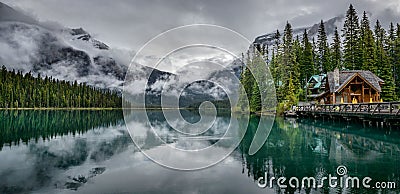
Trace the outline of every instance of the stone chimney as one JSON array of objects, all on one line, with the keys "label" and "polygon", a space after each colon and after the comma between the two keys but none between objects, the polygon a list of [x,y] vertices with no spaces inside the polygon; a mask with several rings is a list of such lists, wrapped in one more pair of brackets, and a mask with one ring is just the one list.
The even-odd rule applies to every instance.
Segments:
[{"label": "stone chimney", "polygon": [[333,73],[334,75],[333,74],[334,78],[334,82],[335,86],[334,84],[335,91],[339,86],[339,69],[337,68],[335,68]]}]

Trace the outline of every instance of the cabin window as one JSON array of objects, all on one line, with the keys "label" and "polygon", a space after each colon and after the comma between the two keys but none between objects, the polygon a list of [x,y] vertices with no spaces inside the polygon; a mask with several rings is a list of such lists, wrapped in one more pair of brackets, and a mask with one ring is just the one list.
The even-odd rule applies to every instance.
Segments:
[{"label": "cabin window", "polygon": [[339,96],[336,96],[336,103],[340,103],[341,101],[342,96],[341,95],[337,95]]},{"label": "cabin window", "polygon": [[351,90],[353,93],[357,91],[357,86],[353,85],[351,86]]}]

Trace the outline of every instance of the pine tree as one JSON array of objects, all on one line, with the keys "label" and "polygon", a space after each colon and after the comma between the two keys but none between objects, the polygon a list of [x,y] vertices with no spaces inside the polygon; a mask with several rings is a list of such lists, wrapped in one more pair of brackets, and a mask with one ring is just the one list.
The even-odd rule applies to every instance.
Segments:
[{"label": "pine tree", "polygon": [[270,63],[269,68],[272,76],[274,80],[275,86],[276,89],[278,86],[278,82],[277,84],[278,79],[277,74],[277,65],[275,57],[275,53],[273,51],[272,54]]},{"label": "pine tree", "polygon": [[396,33],[395,28],[393,22],[391,22],[389,28],[388,35],[388,39],[392,41],[394,41],[396,38]]},{"label": "pine tree", "polygon": [[302,55],[299,63],[301,75],[302,84],[300,85],[305,85],[309,78],[315,74],[313,56],[313,48],[311,43],[309,42],[307,30],[304,30],[302,42]]},{"label": "pine tree", "polygon": [[[395,92],[395,87],[392,69],[392,64],[391,66],[390,60],[386,54],[383,54],[382,59],[379,64],[383,67],[380,69],[380,73],[379,77],[384,80],[384,83],[382,87],[382,95],[381,93],[382,98],[386,101],[393,101],[397,99]],[[382,46],[378,49],[383,50]],[[380,51],[384,53],[386,51]]]},{"label": "pine tree", "polygon": [[343,32],[344,42],[343,41],[344,49],[343,56],[344,60],[344,64],[345,68],[352,69],[357,69],[361,67],[361,51],[359,47],[360,31],[359,22],[356,10],[355,10],[351,4],[346,14],[346,18],[345,23],[343,28]]},{"label": "pine tree", "polygon": [[398,22],[397,24],[396,33],[396,37],[399,38],[400,38],[400,25]]},{"label": "pine tree", "polygon": [[384,47],[384,41],[386,32],[385,31],[382,27],[378,19],[376,22],[376,23],[374,31],[375,35],[375,39],[376,45],[377,48],[381,46]]},{"label": "pine tree", "polygon": [[368,17],[365,11],[364,11],[362,20],[361,25],[361,39],[360,43],[362,51],[362,63],[363,63],[361,67],[362,70],[368,70],[376,74],[377,73],[376,58],[376,49],[374,41],[373,33],[370,28],[370,25]]},{"label": "pine tree", "polygon": [[394,72],[395,78],[394,76],[397,97],[400,97],[400,25],[398,24],[397,23],[397,28],[396,37],[394,43],[394,50],[393,59],[394,63],[393,64],[394,68]]},{"label": "pine tree", "polygon": [[396,74],[395,76],[396,68],[396,62],[397,64],[395,50],[396,45],[395,40],[396,42],[396,32],[393,23],[390,23],[389,29],[388,31],[388,35],[385,39],[386,52],[388,53],[389,61],[391,63],[393,70],[392,68],[393,79],[396,80]]},{"label": "pine tree", "polygon": [[297,104],[297,101],[295,91],[295,86],[294,86],[292,77],[290,76],[288,80],[288,91],[286,97],[287,102],[287,106],[290,108],[292,106]]},{"label": "pine tree", "polygon": [[[303,53],[302,55],[303,50],[298,36],[296,36],[296,38],[293,43],[293,51],[295,56],[295,60],[297,65],[298,70],[300,71],[300,63]],[[303,80],[299,79],[301,83],[302,81],[303,83]],[[301,78],[301,75],[300,76]]]},{"label": "pine tree", "polygon": [[279,47],[279,46],[281,43],[280,41],[281,35],[279,31],[280,30],[276,30],[276,33],[274,35],[274,46],[275,52],[277,55]]},{"label": "pine tree", "polygon": [[[279,54],[280,40],[281,36],[279,30],[276,30],[276,32],[274,35],[274,45],[272,49],[272,55],[270,64],[270,68],[272,76],[274,80],[276,90],[277,89],[278,89],[281,83],[281,75],[279,62],[278,57],[279,59]],[[278,96],[281,94],[277,93]]]},{"label": "pine tree", "polygon": [[[294,86],[296,95],[301,94],[300,85],[300,69],[299,64],[300,58],[296,58],[302,53],[300,43],[296,38],[297,42],[293,40],[293,31],[291,26],[289,22],[287,22],[282,39],[282,42],[275,40],[275,48],[276,52],[272,53],[272,58],[270,67],[272,70],[272,75],[274,79],[276,91],[276,95],[279,103],[285,100],[288,93],[289,77],[293,76],[292,83]],[[278,38],[279,36],[278,30],[275,37]]]},{"label": "pine tree", "polygon": [[312,41],[312,48],[313,62],[314,68],[313,66],[314,72],[315,75],[317,73],[319,69],[318,64],[317,46],[316,41],[315,43],[315,39],[313,36]]},{"label": "pine tree", "polygon": [[252,88],[252,96],[250,100],[250,111],[253,112],[258,112],[262,110],[261,102],[261,98],[260,89],[257,83],[258,82],[254,82]]},{"label": "pine tree", "polygon": [[298,89],[300,88],[299,71],[299,65],[297,62],[295,54],[293,47],[293,31],[290,23],[288,21],[287,23],[284,31],[283,42],[282,65],[283,65],[282,72],[285,76],[285,78],[284,82],[286,87],[287,87],[290,75],[294,79],[292,80],[295,87],[295,93],[298,94]]},{"label": "pine tree", "polygon": [[318,58],[319,73],[322,74],[327,72],[328,71],[332,71],[333,69],[331,66],[330,59],[329,54],[330,56],[329,46],[327,41],[327,37],[323,20],[321,20],[318,31],[318,35],[317,44],[318,50],[317,54],[318,54],[317,60]]},{"label": "pine tree", "polygon": [[396,33],[393,23],[390,23],[389,29],[388,31],[388,35],[385,39],[385,43],[386,49],[385,49],[388,55],[390,65],[391,65],[392,70],[393,80],[395,88],[396,93],[395,98],[396,100],[399,96],[400,97],[397,92],[398,90],[396,86],[397,86],[397,80],[398,74],[396,74],[397,72],[399,60],[398,55],[400,54],[396,53],[396,46],[396,39],[398,39]]},{"label": "pine tree", "polygon": [[386,62],[388,62],[386,57],[386,53],[384,49],[384,43],[385,31],[380,24],[379,20],[377,20],[374,30],[375,38],[376,56],[376,66],[378,67],[377,74],[378,76],[382,76],[383,74],[383,69]]},{"label": "pine tree", "polygon": [[395,90],[394,78],[393,73],[393,64],[391,63],[389,55],[385,49],[385,45],[386,33],[384,29],[381,26],[379,21],[376,22],[375,31],[375,41],[377,54],[376,67],[378,67],[377,74],[380,78],[384,80],[384,84],[382,87],[382,95],[381,93],[382,98],[386,101],[392,101],[396,99]]},{"label": "pine tree", "polygon": [[332,50],[331,59],[332,59],[331,64],[332,62],[332,67],[335,68],[343,69],[342,62],[342,55],[341,46],[341,42],[337,28],[336,26],[335,31],[332,45],[331,46]]},{"label": "pine tree", "polygon": [[242,84],[244,87],[245,91],[247,95],[247,99],[252,99],[253,91],[252,91],[255,80],[255,79],[252,73],[254,73],[250,70],[253,70],[254,72],[254,67],[253,69],[252,64],[253,66],[251,58],[250,49],[247,53],[246,66],[243,75],[243,79]]},{"label": "pine tree", "polygon": [[301,100],[305,100],[305,90],[300,86],[304,86],[305,85],[307,81],[305,78],[304,74],[301,69],[302,69],[302,65],[300,64],[302,61],[303,53],[303,49],[301,45],[300,40],[298,36],[296,36],[296,38],[294,41],[293,46],[293,50],[295,57],[294,71],[295,71],[293,75],[298,76],[296,81],[298,82],[297,95],[300,99]]}]

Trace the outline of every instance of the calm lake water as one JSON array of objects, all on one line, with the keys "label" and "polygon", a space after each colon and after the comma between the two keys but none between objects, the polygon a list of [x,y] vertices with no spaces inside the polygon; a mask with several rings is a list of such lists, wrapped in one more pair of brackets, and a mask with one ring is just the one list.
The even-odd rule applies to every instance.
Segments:
[{"label": "calm lake water", "polygon": [[[287,120],[276,118],[268,139],[260,150],[254,155],[247,154],[260,118],[255,116],[250,118],[248,129],[239,129],[239,133],[244,132],[244,137],[237,149],[221,162],[211,167],[202,170],[187,172],[174,170],[158,165],[144,155],[134,144],[126,128],[123,113],[119,111],[1,111],[0,116],[0,193],[234,193],[334,193],[399,193],[400,189],[368,189],[329,188],[327,183],[320,189],[281,189],[274,183],[272,188],[259,188],[257,180],[261,177],[298,177],[313,177],[317,180],[330,174],[335,175],[338,166],[343,165],[347,167],[348,176],[371,177],[375,181],[395,181],[400,188],[400,131],[374,128],[365,128],[356,124],[327,121],[301,120]],[[221,114],[216,119],[211,132],[196,140],[196,146],[210,145],[215,143],[215,137],[220,137],[233,118],[241,126],[244,118]],[[181,141],[168,126],[161,112],[154,111],[148,113],[150,124],[162,133],[162,138],[166,139],[167,144],[179,145],[184,148],[186,144]],[[154,138],[151,134],[150,129],[141,124],[142,120],[132,111],[127,119],[131,126],[136,126],[141,133],[134,142],[147,142],[146,150],[162,152],[163,145],[151,144]],[[186,121],[195,122],[199,120],[199,114],[183,110],[182,114]],[[214,149],[216,154],[225,147],[221,146]],[[214,156],[210,155],[199,159],[205,160]]]}]

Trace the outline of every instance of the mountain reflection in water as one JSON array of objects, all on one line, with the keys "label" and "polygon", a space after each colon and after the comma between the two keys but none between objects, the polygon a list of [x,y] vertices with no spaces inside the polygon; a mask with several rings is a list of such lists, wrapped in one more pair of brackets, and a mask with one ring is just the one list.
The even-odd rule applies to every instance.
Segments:
[{"label": "mountain reflection in water", "polygon": [[[245,132],[244,138],[236,150],[220,163],[204,170],[185,172],[168,169],[156,164],[143,155],[133,142],[125,126],[122,111],[2,111],[0,123],[0,193],[25,193],[29,192],[40,193],[70,192],[87,193],[248,193],[291,193],[299,191],[303,193],[375,193],[379,190],[332,188],[324,187],[320,189],[279,189],[276,184],[271,188],[259,188],[256,181],[266,174],[270,177],[314,177],[318,179],[329,174],[335,175],[337,166],[346,165],[349,175],[361,177],[368,176],[375,181],[395,181],[399,186],[400,168],[400,136],[399,131],[391,131],[383,129],[368,128],[340,123],[306,120],[285,120],[277,117],[268,139],[260,150],[254,155],[249,155],[248,150],[257,128],[259,117],[251,116],[248,128],[242,125],[247,118],[239,116],[219,115],[214,126],[199,138],[182,138],[167,125],[161,112],[155,111],[148,112],[150,122],[164,140],[171,144],[179,142],[179,147],[192,146],[197,148],[214,144],[224,131],[230,119],[236,119],[241,128],[238,132]],[[136,142],[146,142],[146,149],[157,151],[162,150],[162,146],[151,143],[155,137],[136,115],[133,110],[126,120],[137,127],[136,131],[141,134]],[[190,122],[195,122],[200,118],[196,112],[182,111],[183,118]],[[387,191],[398,192],[400,190],[382,190],[383,194]],[[207,161],[210,156],[199,158]],[[215,155],[219,154],[216,148]]]}]

